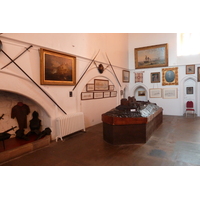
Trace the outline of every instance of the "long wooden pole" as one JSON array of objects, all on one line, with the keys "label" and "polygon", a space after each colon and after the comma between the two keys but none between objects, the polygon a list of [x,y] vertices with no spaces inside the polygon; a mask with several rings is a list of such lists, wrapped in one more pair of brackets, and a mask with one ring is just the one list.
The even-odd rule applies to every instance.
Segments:
[{"label": "long wooden pole", "polygon": [[74,90],[81,80],[91,65],[94,61],[98,54],[100,50],[99,50],[96,55],[90,63],[89,65],[82,76],[81,77],[74,87],[72,91]]},{"label": "long wooden pole", "polygon": [[112,69],[117,80],[121,88],[121,85],[117,77],[115,72],[109,59],[106,53],[106,56]]},{"label": "long wooden pole", "polygon": [[2,52],[16,65],[29,79],[41,90],[42,90],[42,92],[46,94],[57,106],[61,109],[64,114],[68,114],[53,100],[38,84],[22,69],[21,68],[13,59],[12,61],[12,57],[11,59],[9,55],[8,55],[1,49]]},{"label": "long wooden pole", "polygon": [[1,70],[8,66],[9,65],[23,54],[32,47],[34,47],[32,45],[27,48],[25,49],[27,50],[25,50],[19,55],[14,59],[11,60],[13,61],[11,61],[3,67],[2,66]]}]

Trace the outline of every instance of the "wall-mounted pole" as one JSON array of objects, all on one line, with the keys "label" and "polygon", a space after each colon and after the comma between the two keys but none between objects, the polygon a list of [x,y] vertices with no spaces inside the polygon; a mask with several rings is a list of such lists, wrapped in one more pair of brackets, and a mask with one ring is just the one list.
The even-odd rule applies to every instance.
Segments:
[{"label": "wall-mounted pole", "polygon": [[27,50],[25,50],[19,55],[14,59],[11,60],[13,61],[11,61],[3,67],[2,66],[1,70],[8,66],[9,65],[23,54],[32,47],[34,47],[32,45],[27,48],[25,49]]},{"label": "wall-mounted pole", "polygon": [[112,69],[117,80],[121,88],[121,85],[117,77],[115,72],[109,59],[106,53],[106,56]]},{"label": "wall-mounted pole", "polygon": [[11,59],[13,58],[10,58],[1,48],[1,50],[11,61],[12,62],[27,76],[41,91],[42,89],[42,92],[46,94],[57,106],[61,109],[64,114],[68,114],[53,100],[38,84],[37,83],[22,69],[21,68],[17,63],[16,64],[14,60]]},{"label": "wall-mounted pole", "polygon": [[91,65],[94,61],[98,54],[100,50],[99,50],[96,55],[90,63],[86,70],[79,80],[76,84],[73,89],[74,90],[79,83],[80,81],[83,77]]}]

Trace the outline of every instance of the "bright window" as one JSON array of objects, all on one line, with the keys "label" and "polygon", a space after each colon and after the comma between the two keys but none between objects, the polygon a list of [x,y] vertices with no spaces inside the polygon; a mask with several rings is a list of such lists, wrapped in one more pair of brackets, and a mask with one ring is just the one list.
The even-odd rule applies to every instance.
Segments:
[{"label": "bright window", "polygon": [[178,33],[177,36],[177,50],[178,56],[184,56],[189,55],[200,54],[200,33]]}]

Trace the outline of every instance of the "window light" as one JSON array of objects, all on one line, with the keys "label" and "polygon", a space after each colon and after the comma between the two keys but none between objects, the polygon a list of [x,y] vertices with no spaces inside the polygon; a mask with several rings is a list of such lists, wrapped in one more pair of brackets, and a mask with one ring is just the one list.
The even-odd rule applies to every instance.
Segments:
[{"label": "window light", "polygon": [[200,54],[200,33],[178,33],[177,36],[177,50],[178,56],[184,56],[189,55]]}]

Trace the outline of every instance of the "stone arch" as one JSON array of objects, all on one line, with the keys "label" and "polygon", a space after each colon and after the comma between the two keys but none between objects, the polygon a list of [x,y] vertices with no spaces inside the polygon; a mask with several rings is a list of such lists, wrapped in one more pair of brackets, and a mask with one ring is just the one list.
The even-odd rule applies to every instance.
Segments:
[{"label": "stone arch", "polygon": [[[136,100],[140,100],[144,101],[148,100],[149,92],[147,86],[142,83],[136,83],[132,88],[130,91],[130,93],[131,95],[129,96],[135,96]],[[142,90],[140,91],[145,91],[145,96],[143,96],[137,97],[139,96],[135,93],[141,88]]]},{"label": "stone arch", "polygon": [[[183,78],[180,82],[180,102],[181,102],[180,104],[181,108],[180,110],[183,115],[185,112],[185,105],[187,100],[192,100],[194,102],[195,106],[196,113],[199,117],[199,103],[198,105],[199,99],[198,92],[197,92],[199,89],[197,82],[197,78],[196,77],[191,75],[192,76],[187,76]],[[186,87],[190,86],[195,88],[193,88],[193,95],[190,95],[192,96],[186,94]]]}]

